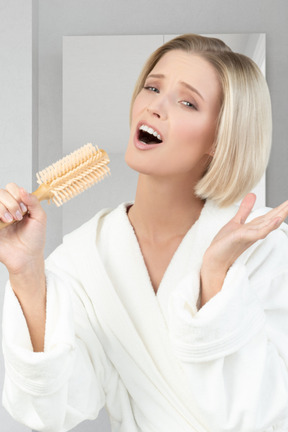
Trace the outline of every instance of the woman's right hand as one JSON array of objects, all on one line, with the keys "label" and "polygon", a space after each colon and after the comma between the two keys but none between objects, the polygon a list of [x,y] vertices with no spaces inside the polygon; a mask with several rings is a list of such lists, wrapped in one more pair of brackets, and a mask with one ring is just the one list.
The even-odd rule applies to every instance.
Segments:
[{"label": "woman's right hand", "polygon": [[[46,215],[40,204],[39,200],[33,195],[27,193],[24,189],[19,187],[13,183],[6,185],[6,189],[0,189],[0,217],[2,221],[6,223],[10,220],[11,224],[0,230],[0,261],[7,267],[12,288],[19,301],[27,323],[34,351],[44,351],[44,346],[45,325],[46,319],[46,288],[44,266],[44,251],[46,227]],[[11,221],[17,221],[15,224]]]},{"label": "woman's right hand", "polygon": [[10,275],[21,275],[34,268],[36,264],[43,260],[44,252],[46,228],[46,215],[40,204],[39,200],[33,195],[28,193],[14,183],[9,183],[5,189],[0,189],[0,219],[5,223],[13,221],[18,221],[0,230],[0,260],[7,268]]}]

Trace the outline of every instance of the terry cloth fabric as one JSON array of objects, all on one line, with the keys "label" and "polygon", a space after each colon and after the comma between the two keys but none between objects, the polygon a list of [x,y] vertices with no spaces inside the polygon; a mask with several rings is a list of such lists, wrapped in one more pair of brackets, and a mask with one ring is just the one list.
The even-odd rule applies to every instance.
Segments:
[{"label": "terry cloth fabric", "polygon": [[[211,201],[207,201],[198,220],[187,233],[173,257],[155,295],[136,236],[127,216],[127,203],[122,204],[114,210],[103,210],[81,227],[65,237],[63,242],[46,261],[47,291],[47,317],[44,353],[34,353],[22,310],[9,284],[6,290],[3,325],[3,346],[6,369],[3,403],[12,416],[32,429],[47,432],[67,431],[83,420],[96,418],[101,408],[105,405],[109,414],[113,432],[288,432],[288,230],[285,224],[247,250],[230,268],[221,291],[198,311],[197,304],[199,293],[199,274],[203,255],[219,229],[235,215],[237,206],[221,209]],[[252,218],[268,210],[264,209],[253,213]]]}]

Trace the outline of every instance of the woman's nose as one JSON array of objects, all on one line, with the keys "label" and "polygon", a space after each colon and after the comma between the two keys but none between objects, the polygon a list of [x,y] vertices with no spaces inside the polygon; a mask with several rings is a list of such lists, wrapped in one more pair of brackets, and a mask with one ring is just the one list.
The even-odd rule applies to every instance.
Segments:
[{"label": "woman's nose", "polygon": [[147,106],[147,110],[149,113],[149,114],[162,120],[167,119],[167,100],[159,95],[158,95],[156,99]]},{"label": "woman's nose", "polygon": [[147,110],[151,115],[155,117],[160,118],[162,117],[159,112],[160,111],[155,110],[154,108],[148,107]]}]

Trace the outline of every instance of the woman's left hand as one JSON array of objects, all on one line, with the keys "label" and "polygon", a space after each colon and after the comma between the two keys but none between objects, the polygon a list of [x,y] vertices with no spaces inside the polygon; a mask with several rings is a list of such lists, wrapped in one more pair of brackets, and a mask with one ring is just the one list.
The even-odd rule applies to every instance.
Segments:
[{"label": "woman's left hand", "polygon": [[256,198],[255,194],[249,193],[242,201],[238,211],[234,217],[220,230],[205,253],[201,270],[201,306],[203,306],[207,301],[221,290],[224,280],[228,270],[238,257],[257,241],[264,238],[272,231],[279,227],[288,215],[288,200],[264,215],[256,218],[248,223],[245,223],[254,205]]}]

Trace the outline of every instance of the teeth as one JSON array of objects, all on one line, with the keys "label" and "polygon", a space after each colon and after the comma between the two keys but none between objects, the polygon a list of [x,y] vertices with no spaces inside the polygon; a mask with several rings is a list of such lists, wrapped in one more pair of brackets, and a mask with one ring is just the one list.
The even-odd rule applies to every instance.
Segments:
[{"label": "teeth", "polygon": [[161,136],[157,132],[152,129],[154,128],[149,127],[146,125],[141,125],[139,129],[149,133],[150,134],[156,137],[160,140],[162,140]]}]

